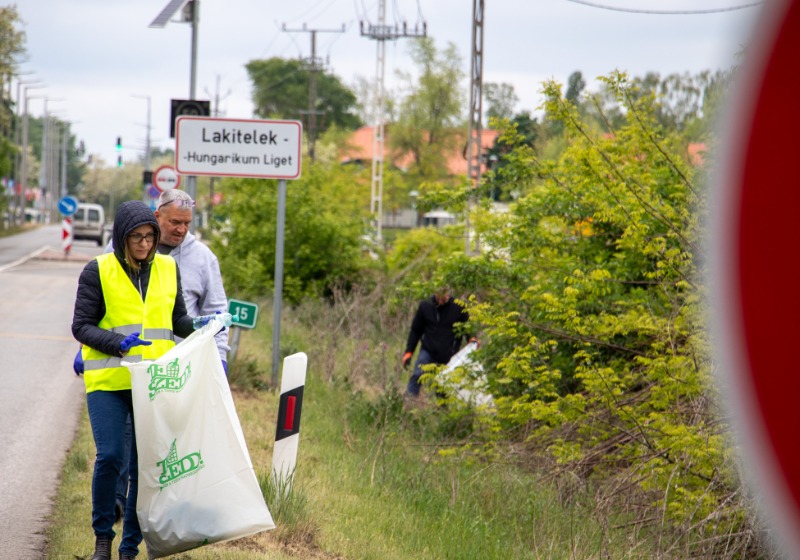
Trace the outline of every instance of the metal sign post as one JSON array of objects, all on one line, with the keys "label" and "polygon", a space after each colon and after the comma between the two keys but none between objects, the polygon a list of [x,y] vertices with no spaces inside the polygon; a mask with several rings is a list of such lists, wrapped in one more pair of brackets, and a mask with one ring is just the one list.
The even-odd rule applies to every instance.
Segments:
[{"label": "metal sign post", "polygon": [[232,325],[230,328],[229,344],[231,348],[230,353],[230,361],[235,361],[238,350],[241,328],[254,329],[256,325],[258,314],[258,305],[254,303],[230,298],[228,301],[228,312],[232,317]]},{"label": "metal sign post", "polygon": [[67,195],[61,198],[58,203],[58,211],[64,216],[62,219],[62,248],[67,259],[71,250],[73,239],[72,216],[76,213],[79,202],[75,197]]},{"label": "metal sign post", "polygon": [[278,187],[278,200],[276,234],[276,247],[274,277],[274,300],[273,323],[273,352],[271,385],[277,388],[280,357],[280,322],[282,310],[283,275],[284,245],[286,194],[287,185],[285,179],[280,179]]}]

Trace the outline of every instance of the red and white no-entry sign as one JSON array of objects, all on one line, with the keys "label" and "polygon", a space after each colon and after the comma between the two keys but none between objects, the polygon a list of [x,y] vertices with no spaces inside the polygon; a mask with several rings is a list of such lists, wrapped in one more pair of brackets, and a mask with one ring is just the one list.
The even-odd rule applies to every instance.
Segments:
[{"label": "red and white no-entry sign", "polygon": [[171,190],[179,187],[181,181],[181,177],[172,166],[165,165],[158,168],[153,172],[152,183],[158,190],[163,191]]},{"label": "red and white no-entry sign", "polygon": [[773,523],[781,532],[793,558],[800,558],[800,357],[794,350],[800,346],[800,191],[795,164],[798,154],[797,132],[800,128],[798,56],[800,52],[800,0],[774,0],[765,4],[737,82],[736,97],[721,137],[726,142],[717,179],[713,286],[722,288],[714,297],[716,330],[719,337],[721,367],[728,385],[733,416],[738,424],[750,469]]}]

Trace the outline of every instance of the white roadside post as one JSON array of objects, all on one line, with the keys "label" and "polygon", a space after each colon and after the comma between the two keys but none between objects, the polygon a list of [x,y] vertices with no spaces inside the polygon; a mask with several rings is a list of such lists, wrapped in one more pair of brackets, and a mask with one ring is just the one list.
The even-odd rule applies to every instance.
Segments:
[{"label": "white roadside post", "polygon": [[275,484],[276,492],[282,492],[285,498],[289,493],[295,469],[299,442],[300,421],[307,367],[307,357],[305,353],[297,353],[284,358],[281,385],[280,398],[272,465],[272,474]]}]

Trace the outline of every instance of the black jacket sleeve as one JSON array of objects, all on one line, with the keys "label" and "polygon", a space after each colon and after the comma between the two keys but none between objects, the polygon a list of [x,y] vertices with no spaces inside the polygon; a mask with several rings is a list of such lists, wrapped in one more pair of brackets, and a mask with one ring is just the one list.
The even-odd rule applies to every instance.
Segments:
[{"label": "black jacket sleeve", "polygon": [[173,330],[176,335],[182,338],[186,338],[194,332],[193,323],[193,318],[187,314],[186,304],[182,292],[182,286],[180,273],[180,269],[176,266],[177,288],[177,292],[172,316]]},{"label": "black jacket sleeve", "polygon": [[79,278],[72,325],[72,332],[75,339],[85,345],[109,355],[118,356],[120,344],[124,340],[124,336],[110,331],[97,326],[104,316],[106,311],[97,260],[91,260],[84,268]]},{"label": "black jacket sleeve", "polygon": [[406,347],[406,352],[410,352],[413,353],[420,339],[425,331],[425,324],[426,322],[423,309],[424,301],[419,304],[416,312],[411,324]]}]

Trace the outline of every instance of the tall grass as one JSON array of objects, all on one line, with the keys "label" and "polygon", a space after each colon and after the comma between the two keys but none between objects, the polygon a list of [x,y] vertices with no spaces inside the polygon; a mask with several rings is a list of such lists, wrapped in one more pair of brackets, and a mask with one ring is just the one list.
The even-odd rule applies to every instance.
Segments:
[{"label": "tall grass", "polygon": [[[308,301],[298,307],[283,310],[281,356],[303,350],[309,357],[297,466],[291,488],[276,485],[270,473],[279,395],[270,386],[271,337],[269,312],[263,312],[257,330],[242,332],[239,354],[230,363],[235,403],[263,494],[276,521],[277,529],[231,542],[211,545],[174,556],[178,559],[364,559],[534,559],[538,560],[688,558],[692,547],[669,547],[655,525],[607,508],[599,498],[603,489],[567,475],[552,477],[545,464],[533,462],[520,445],[489,437],[468,414],[458,418],[429,398],[410,408],[401,395],[409,372],[398,365],[410,316],[409,308],[387,304],[388,298],[358,289],[334,294],[330,302]],[[94,449],[85,413],[75,443],[67,459],[48,537],[47,560],[89,558],[92,550],[90,491]],[[262,310],[272,309],[268,302],[262,302]]]}]

